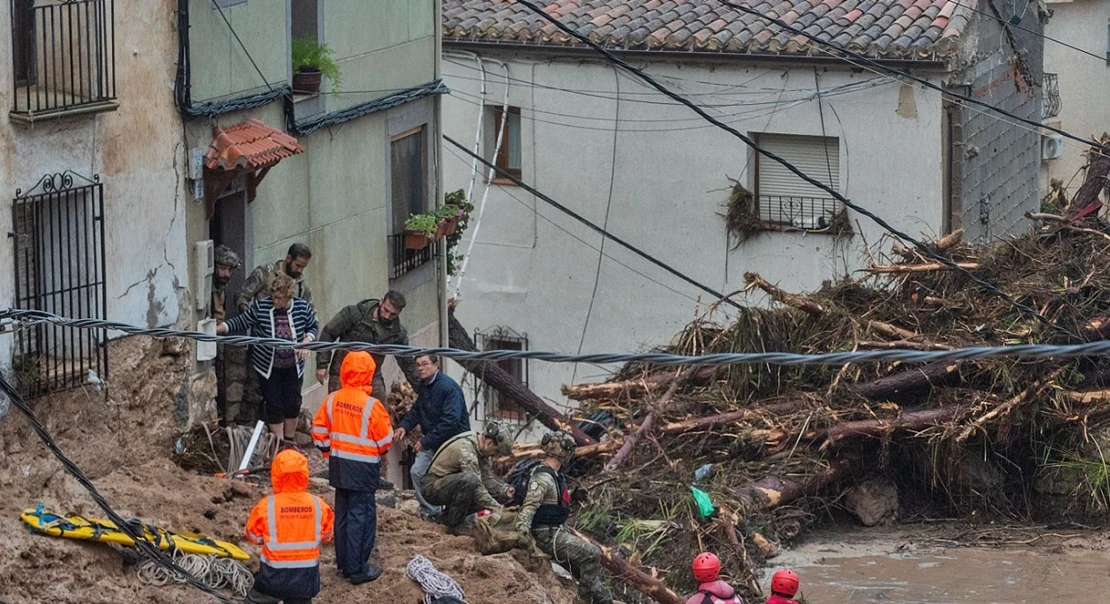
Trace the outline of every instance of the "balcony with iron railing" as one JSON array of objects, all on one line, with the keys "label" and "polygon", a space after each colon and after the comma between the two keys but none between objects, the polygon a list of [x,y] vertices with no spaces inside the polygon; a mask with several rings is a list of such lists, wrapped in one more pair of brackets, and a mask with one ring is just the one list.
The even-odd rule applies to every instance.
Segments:
[{"label": "balcony with iron railing", "polygon": [[434,256],[433,250],[436,244],[430,243],[421,249],[410,249],[406,247],[403,234],[397,234],[388,236],[391,263],[390,278],[395,279],[431,261]]},{"label": "balcony with iron railing", "polygon": [[117,109],[116,94],[114,0],[58,0],[54,2],[39,0],[10,0],[12,16],[12,53],[14,105],[9,113],[13,121],[25,123],[74,115],[111,111]]},{"label": "balcony with iron railing", "polygon": [[827,232],[840,230],[839,222],[844,221],[844,208],[842,203],[832,198],[766,195],[759,195],[757,198],[758,216],[761,221],[786,229],[795,229],[819,232]]},{"label": "balcony with iron railing", "polygon": [[1059,90],[1058,78],[1058,74],[1052,73],[1044,73],[1042,89],[1043,97],[1043,119],[1047,119],[1057,117],[1060,113],[1062,106]]}]

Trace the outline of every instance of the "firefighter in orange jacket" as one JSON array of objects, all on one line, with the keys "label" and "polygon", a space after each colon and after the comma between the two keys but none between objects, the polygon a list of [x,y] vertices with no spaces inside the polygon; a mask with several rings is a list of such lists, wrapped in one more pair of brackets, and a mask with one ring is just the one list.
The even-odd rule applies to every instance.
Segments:
[{"label": "firefighter in orange jacket", "polygon": [[306,492],[309,476],[307,457],[295,450],[287,449],[275,456],[271,465],[271,478],[274,494],[263,499],[252,509],[245,528],[245,536],[251,542],[261,546],[261,566],[245,602],[249,604],[309,604],[320,590],[319,566],[319,544],[332,538],[334,516],[330,507],[319,497]]},{"label": "firefighter in orange jacket", "polygon": [[375,493],[379,485],[381,458],[390,447],[393,432],[388,412],[382,403],[371,395],[376,365],[370,353],[359,351],[346,354],[340,369],[340,389],[330,394],[321,405],[313,421],[313,442],[329,460],[329,483],[335,488],[336,524],[336,558],[339,574],[357,585],[375,580],[383,572],[379,565],[370,563],[370,556],[374,548],[376,529],[376,504]]}]

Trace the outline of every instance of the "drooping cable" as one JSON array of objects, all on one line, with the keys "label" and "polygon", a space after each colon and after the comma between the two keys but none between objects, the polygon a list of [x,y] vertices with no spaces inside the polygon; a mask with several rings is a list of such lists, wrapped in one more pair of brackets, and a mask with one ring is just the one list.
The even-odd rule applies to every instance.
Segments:
[{"label": "drooping cable", "polygon": [[[755,151],[779,164],[809,184],[825,192],[849,208],[865,216],[888,232],[911,244],[925,255],[958,272],[986,290],[1006,301],[1021,312],[1036,319],[1051,329],[1070,338],[1078,340],[1079,336],[1067,329],[1054,323],[1031,307],[1020,302],[991,283],[981,278],[919,240],[896,228],[877,214],[853,202],[833,188],[806,174],[791,163],[774,153],[762,147],[746,135],[712,116],[699,106],[663,85],[640,69],[624,61],[586,36],[562,23],[529,0],[517,0],[517,3],[551,23],[561,31],[580,41],[604,56],[610,61],[637,77],[666,96],[686,106],[707,121],[738,138]],[[744,12],[762,16],[757,12],[743,7]],[[730,6],[739,6],[725,0],[720,1]],[[777,19],[766,17],[774,22],[783,23]]]}]

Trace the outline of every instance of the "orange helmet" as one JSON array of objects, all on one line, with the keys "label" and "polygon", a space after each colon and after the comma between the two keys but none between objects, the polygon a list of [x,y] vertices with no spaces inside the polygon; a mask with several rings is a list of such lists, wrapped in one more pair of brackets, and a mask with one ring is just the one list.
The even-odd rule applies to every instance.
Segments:
[{"label": "orange helmet", "polygon": [[780,569],[772,575],[771,586],[771,592],[792,598],[797,592],[799,585],[799,577],[795,572],[789,569]]},{"label": "orange helmet", "polygon": [[721,566],[719,558],[712,553],[704,552],[694,558],[692,566],[693,576],[698,583],[706,583],[714,581],[718,578]]}]

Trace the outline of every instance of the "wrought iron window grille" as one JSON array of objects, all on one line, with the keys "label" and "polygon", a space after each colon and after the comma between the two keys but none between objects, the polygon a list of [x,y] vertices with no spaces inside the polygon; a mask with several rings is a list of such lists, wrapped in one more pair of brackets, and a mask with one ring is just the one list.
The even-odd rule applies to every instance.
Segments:
[{"label": "wrought iron window grille", "polygon": [[1044,73],[1042,89],[1043,95],[1043,119],[1058,117],[1062,108],[1062,103],[1059,90],[1058,74],[1052,73]]},{"label": "wrought iron window grille", "polygon": [[843,232],[839,227],[847,226],[846,210],[841,202],[832,198],[781,196],[757,195],[758,216],[761,221],[778,227],[783,230],[802,230],[812,232]]},{"label": "wrought iron window grille", "polygon": [[[103,185],[97,175],[89,178],[68,171],[45,176],[28,191],[17,190],[12,203],[12,231],[9,235],[14,247],[15,304],[17,308],[46,311],[60,315],[103,319],[107,317],[105,242],[103,203]],[[25,396],[32,398],[79,387],[87,383],[107,383],[108,373],[107,331],[103,330],[77,330],[41,323],[22,328],[16,335],[13,368],[18,387]]]},{"label": "wrought iron window grille", "polygon": [[73,115],[116,110],[116,90],[114,0],[67,0],[39,5],[33,0],[9,0],[12,18],[11,29],[14,103],[10,113],[12,120],[25,123]]},{"label": "wrought iron window grille", "polygon": [[435,256],[434,248],[437,243],[431,243],[423,248],[414,250],[406,248],[403,234],[388,235],[390,254],[390,279],[396,279],[430,262]]},{"label": "wrought iron window grille", "polygon": [[[474,336],[475,347],[479,350],[509,350],[524,351],[529,350],[529,341],[527,333],[520,333],[508,327],[496,326],[481,330],[475,329]],[[526,419],[526,413],[515,404],[501,399],[498,392],[488,387],[480,380],[475,380],[475,400],[481,399],[484,403],[484,420],[509,420],[518,421]],[[529,368],[527,359],[509,359],[495,362],[494,364],[519,380],[528,388],[529,382]]]}]

